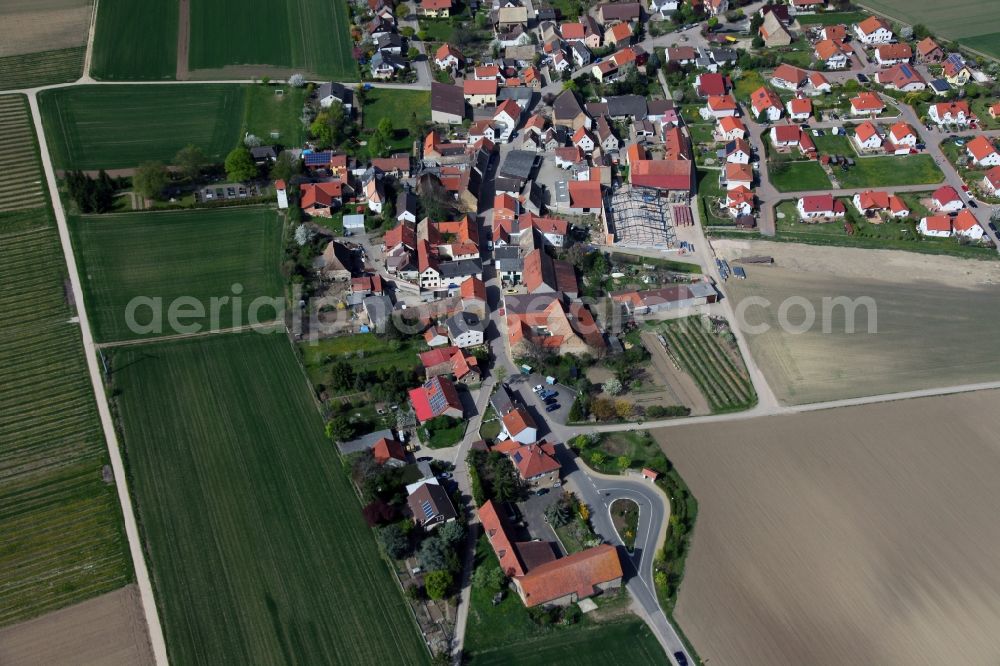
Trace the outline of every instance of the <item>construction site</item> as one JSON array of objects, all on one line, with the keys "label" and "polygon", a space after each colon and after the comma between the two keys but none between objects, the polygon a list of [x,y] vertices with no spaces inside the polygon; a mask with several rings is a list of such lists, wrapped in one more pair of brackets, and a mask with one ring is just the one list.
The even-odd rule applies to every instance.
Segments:
[{"label": "construction site", "polygon": [[616,245],[631,247],[670,249],[677,245],[675,226],[692,225],[692,220],[687,193],[661,190],[645,187],[625,186],[618,189],[609,197],[605,219],[606,237]]}]

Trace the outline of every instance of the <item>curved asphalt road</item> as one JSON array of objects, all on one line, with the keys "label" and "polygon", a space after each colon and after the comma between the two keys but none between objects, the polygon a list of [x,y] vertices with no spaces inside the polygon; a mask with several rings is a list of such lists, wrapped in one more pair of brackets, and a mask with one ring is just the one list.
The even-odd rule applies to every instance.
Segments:
[{"label": "curved asphalt road", "polygon": [[[694,663],[673,626],[667,619],[657,600],[653,578],[653,565],[657,550],[665,540],[669,505],[662,492],[650,482],[632,477],[602,475],[586,468],[570,450],[561,447],[559,455],[563,468],[563,480],[591,509],[591,521],[595,531],[609,543],[619,546],[627,588],[642,610],[646,620],[667,652],[672,663],[677,663],[673,656],[677,652],[683,652],[689,663]],[[639,507],[639,517],[634,552],[629,556],[613,524],[609,506],[617,499],[635,500]]]}]

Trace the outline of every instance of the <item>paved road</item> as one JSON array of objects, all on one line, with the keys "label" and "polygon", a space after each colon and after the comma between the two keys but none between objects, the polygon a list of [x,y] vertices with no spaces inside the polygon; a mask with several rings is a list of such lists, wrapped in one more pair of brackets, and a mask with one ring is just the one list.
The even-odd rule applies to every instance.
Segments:
[{"label": "paved road", "polygon": [[135,572],[150,640],[156,662],[160,666],[165,666],[168,662],[165,643],[133,508],[125,470],[97,358],[98,352],[93,340],[79,273],[59,192],[55,171],[52,165],[36,96],[33,92],[28,97],[43,166],[76,306],[89,374],[108,448],[109,455],[114,475],[127,538]]}]

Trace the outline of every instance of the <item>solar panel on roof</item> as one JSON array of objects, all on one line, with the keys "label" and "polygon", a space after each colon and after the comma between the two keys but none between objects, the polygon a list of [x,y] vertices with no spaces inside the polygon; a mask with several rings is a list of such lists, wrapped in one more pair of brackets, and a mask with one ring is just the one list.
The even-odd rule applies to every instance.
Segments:
[{"label": "solar panel on roof", "polygon": [[430,502],[425,500],[421,503],[421,507],[424,513],[426,519],[428,520],[434,516],[433,508]]},{"label": "solar panel on roof", "polygon": [[513,455],[513,458],[516,463],[520,463],[522,460],[522,456],[520,452],[518,452]]}]

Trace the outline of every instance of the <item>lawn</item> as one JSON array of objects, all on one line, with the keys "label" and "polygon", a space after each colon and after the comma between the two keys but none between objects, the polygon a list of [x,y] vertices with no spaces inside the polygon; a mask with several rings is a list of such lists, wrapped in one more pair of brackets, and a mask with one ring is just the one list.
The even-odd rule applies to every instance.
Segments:
[{"label": "lawn", "polygon": [[259,663],[426,664],[429,659],[401,593],[362,518],[358,501],[316,410],[287,337],[246,333],[119,348],[110,355],[127,462],[133,481],[133,491],[171,662],[181,664]]},{"label": "lawn", "polygon": [[344,361],[351,364],[363,365],[364,369],[374,371],[384,368],[412,367],[419,364],[418,353],[430,349],[421,338],[386,341],[371,333],[332,337],[302,342],[297,346],[307,373],[314,384],[322,384],[326,382],[330,366],[336,361]]},{"label": "lawn", "polygon": [[707,225],[731,225],[735,222],[728,215],[716,214],[715,206],[720,200],[724,205],[726,193],[719,184],[720,169],[702,169],[696,170],[698,182],[698,196],[702,214]]},{"label": "lawn", "polygon": [[929,154],[917,154],[919,155],[885,156],[855,159],[855,165],[846,172],[836,171],[837,178],[842,188],[878,187],[900,185],[934,184],[942,181],[944,176]]},{"label": "lawn", "polygon": [[821,12],[823,13],[804,14],[800,14],[796,17],[799,23],[803,25],[819,25],[824,26],[829,25],[842,24],[849,26],[864,20],[869,14],[865,12]]},{"label": "lawn", "polygon": [[780,191],[799,191],[832,189],[832,185],[826,173],[818,161],[798,161],[783,163],[768,163],[768,170],[770,181],[774,187]]},{"label": "lawn", "polygon": [[743,75],[734,82],[734,95],[738,101],[745,104],[748,103],[750,96],[754,91],[765,84],[763,77],[757,70],[748,70],[743,72]]},{"label": "lawn", "polygon": [[[223,329],[246,324],[252,311],[263,321],[274,320],[274,299],[283,297],[283,283],[280,273],[282,223],[274,211],[268,208],[230,208],[226,209],[135,213],[72,217],[69,221],[95,339],[103,342],[185,332],[170,322],[169,308],[183,297],[204,308],[200,316],[187,317],[190,305],[183,307],[179,324]],[[149,331],[131,331],[125,318],[129,302],[140,297],[161,299],[161,325]],[[153,324],[153,306],[141,306],[133,317],[140,324]],[[217,310],[216,322],[212,323],[212,298],[227,297]],[[268,304],[256,311],[253,300],[266,297]],[[239,294],[239,303],[228,300]]]},{"label": "lawn", "polygon": [[851,142],[845,135],[835,135],[824,129],[824,134],[821,136],[811,136],[820,155],[839,155],[843,156],[854,157],[856,153],[852,146]]},{"label": "lawn", "polygon": [[275,86],[210,84],[83,86],[47,91],[38,97],[51,153],[57,169],[134,168],[148,159],[170,163],[178,150],[188,144],[199,145],[209,159],[220,163],[248,130],[266,141],[272,141],[269,134],[275,130],[279,133],[278,141],[286,145],[296,145],[304,134],[299,119],[304,91],[285,88],[282,96],[275,95]]},{"label": "lawn", "polygon": [[411,137],[408,128],[415,113],[419,120],[426,123],[430,121],[430,91],[420,91],[383,89],[372,89],[365,93],[366,99],[363,110],[363,127],[367,130],[374,130],[382,119],[387,118],[392,121],[395,132],[390,144],[394,150],[410,151],[413,140],[421,140],[425,137]]},{"label": "lawn", "polygon": [[0,89],[13,89],[34,87],[74,81],[81,77],[86,48],[81,46],[20,55],[0,57]]},{"label": "lawn", "polygon": [[1000,129],[1000,118],[995,119],[990,116],[988,110],[989,106],[998,101],[988,96],[984,96],[971,101],[971,110],[979,118],[979,124],[982,129]]},{"label": "lawn", "polygon": [[189,60],[190,70],[217,69],[229,66],[262,66],[301,72],[312,76],[344,81],[358,81],[358,65],[352,53],[353,45],[349,31],[350,19],[347,3],[342,0],[319,1],[313,0],[277,0],[255,4],[251,12],[243,0],[190,0],[191,26]]},{"label": "lawn", "polygon": [[98,11],[90,75],[99,80],[153,80],[172,79],[176,76],[179,8],[178,0],[160,0],[150,3],[133,0],[99,0]]}]

